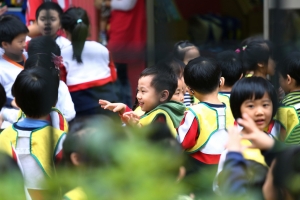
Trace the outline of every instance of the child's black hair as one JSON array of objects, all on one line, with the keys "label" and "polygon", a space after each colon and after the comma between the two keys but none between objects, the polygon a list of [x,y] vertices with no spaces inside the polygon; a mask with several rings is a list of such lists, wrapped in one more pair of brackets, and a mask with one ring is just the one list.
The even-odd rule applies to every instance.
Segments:
[{"label": "child's black hair", "polygon": [[199,49],[196,46],[188,41],[180,41],[176,43],[173,48],[172,55],[173,56],[177,59],[181,61],[183,61],[185,56],[186,52],[192,48],[194,48]]},{"label": "child's black hair", "polygon": [[89,19],[86,11],[83,9],[79,7],[72,7],[74,8],[69,8],[63,15],[61,22],[63,29],[64,29],[71,34],[71,40],[73,48],[73,58],[74,60],[75,58],[78,63],[82,63],[82,59],[81,56],[84,46],[86,40],[88,36],[89,25],[90,25]]},{"label": "child's black hair", "polygon": [[221,68],[217,65],[215,61],[209,58],[202,57],[198,57],[190,61],[189,62],[185,68],[184,73],[184,79],[187,86],[191,88],[191,89],[203,94],[208,94],[212,92],[217,89],[220,83],[221,72]]},{"label": "child's black hair", "polygon": [[258,63],[263,63],[267,64],[269,59],[269,58],[273,58],[273,47],[270,41],[264,40],[256,40],[249,43],[243,52],[242,59],[243,65],[245,72],[248,71],[253,71],[257,70],[258,66]]},{"label": "child's black hair", "polygon": [[37,9],[35,15],[37,21],[39,16],[39,15],[42,10],[47,10],[45,11],[52,10],[53,10],[57,12],[59,16],[60,22],[61,20],[61,19],[63,12],[62,8],[60,7],[58,3],[56,3],[49,1],[51,2],[45,2],[40,5]]},{"label": "child's black hair", "polygon": [[40,67],[35,67],[30,69],[26,69],[20,72],[15,81],[12,87],[12,93],[15,98],[17,104],[25,114],[26,116],[34,118],[39,118],[45,116],[50,113],[52,107],[56,104],[58,96],[58,91],[56,83],[51,74],[50,70]]},{"label": "child's black hair", "polygon": [[300,52],[294,52],[289,55],[280,63],[280,67],[278,69],[279,73],[283,76],[282,77],[286,79],[288,75],[296,81],[296,85],[299,86],[300,84],[300,73],[299,75],[300,69]]},{"label": "child's black hair", "polygon": [[227,50],[222,52],[217,55],[217,63],[220,67],[222,71],[222,77],[226,78],[225,79],[225,86],[229,86],[230,87],[234,85],[240,78],[243,72],[242,64],[237,53],[231,50]]},{"label": "child's black hair", "polygon": [[154,87],[157,92],[160,92],[164,90],[168,90],[169,94],[167,101],[168,101],[171,99],[175,92],[177,88],[178,84],[178,79],[176,75],[172,69],[168,68],[162,68],[155,66],[151,67],[149,67],[143,70],[141,74],[140,73],[140,78],[142,77],[149,76],[153,76],[153,78],[150,84],[150,85]]},{"label": "child's black hair", "polygon": [[174,71],[174,73],[178,76],[176,77],[181,78],[183,77],[183,73],[185,66],[185,65],[182,61],[177,59],[174,57],[168,56],[170,57],[166,57],[168,58],[162,60],[157,63],[157,67],[162,68],[169,68]]},{"label": "child's black hair", "polygon": [[18,18],[7,15],[2,15],[4,16],[0,16],[0,47],[2,47],[2,42],[6,42],[11,43],[18,35],[23,34],[27,34],[29,31],[25,24],[20,20]]},{"label": "child's black hair", "polygon": [[26,60],[24,68],[27,69],[34,67],[42,67],[51,70],[53,76],[57,83],[58,86],[59,84],[59,66],[56,66],[54,62],[54,58],[55,56],[59,56],[61,55],[61,51],[59,47],[55,41],[49,36],[39,36],[41,37],[34,38],[29,42],[28,49],[27,48],[28,55],[28,59]]},{"label": "child's black hair", "polygon": [[244,101],[254,99],[260,99],[265,95],[263,94],[268,94],[272,102],[272,117],[274,117],[277,111],[278,107],[278,103],[277,94],[275,89],[273,85],[267,80],[261,77],[250,77],[248,78],[243,78],[236,83],[233,87],[231,92],[230,101],[230,105],[232,113],[235,119],[243,117],[242,116],[241,109],[241,105],[242,105]]},{"label": "child's black hair", "polygon": [[1,83],[0,85],[0,110],[5,104],[7,99],[5,90],[3,86],[2,85]]}]

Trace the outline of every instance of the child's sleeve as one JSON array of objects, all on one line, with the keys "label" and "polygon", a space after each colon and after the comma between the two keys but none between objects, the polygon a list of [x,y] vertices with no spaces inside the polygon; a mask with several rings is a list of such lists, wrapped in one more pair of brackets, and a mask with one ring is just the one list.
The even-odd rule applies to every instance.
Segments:
[{"label": "child's sleeve", "polygon": [[218,178],[218,184],[219,188],[223,195],[233,195],[236,197],[242,195],[246,195],[247,193],[247,185],[248,183],[246,169],[246,162],[242,154],[238,152],[228,152],[226,158],[223,169],[219,175]]},{"label": "child's sleeve", "polygon": [[199,135],[199,129],[197,120],[193,113],[191,111],[187,111],[185,114],[185,116],[181,122],[180,125],[177,130],[177,136],[178,140],[181,144],[184,150],[185,149],[189,149],[195,146],[196,143]]}]

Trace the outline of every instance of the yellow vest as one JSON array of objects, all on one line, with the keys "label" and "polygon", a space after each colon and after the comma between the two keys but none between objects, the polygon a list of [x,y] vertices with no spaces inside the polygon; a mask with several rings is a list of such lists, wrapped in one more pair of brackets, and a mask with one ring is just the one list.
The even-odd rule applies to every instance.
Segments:
[{"label": "yellow vest", "polygon": [[78,187],[70,191],[64,195],[63,200],[87,200],[87,196],[86,195],[82,189],[81,187]]},{"label": "yellow vest", "polygon": [[275,117],[275,119],[279,121],[281,125],[285,128],[286,133],[286,137],[282,139],[286,142],[289,143],[289,139],[295,134],[300,134],[297,132],[298,133],[293,132],[296,127],[297,129],[300,125],[300,121],[298,116],[297,111],[293,106],[281,106],[283,107],[279,107],[277,113]]},{"label": "yellow vest", "polygon": [[[52,126],[57,129],[64,131],[66,133],[68,133],[68,123],[61,112],[55,107],[52,107],[49,117],[49,120]],[[21,109],[18,114],[18,117],[16,122],[17,122],[26,117],[26,116],[22,111]],[[54,115],[57,114],[59,119],[58,120],[59,124],[53,124],[52,117]]]},{"label": "yellow vest", "polygon": [[165,111],[161,109],[157,109],[159,110],[154,111],[149,114],[147,114],[147,113],[140,118],[139,123],[142,126],[146,126],[152,123],[156,118],[159,114],[163,114],[165,117],[167,126],[168,126],[171,131],[172,134],[175,138],[177,135],[177,133],[176,128],[168,113]]},{"label": "yellow vest", "polygon": [[[212,134],[214,134],[219,128],[218,119],[219,119],[217,110],[208,106],[208,105],[204,103],[200,103],[196,105],[189,108],[187,109],[189,110],[194,114],[197,120],[199,129],[199,136],[195,145],[195,146],[190,149],[185,150],[188,152],[193,153],[197,151],[203,147],[208,141]],[[227,108],[227,105],[225,109],[226,128],[227,128],[234,125],[234,121],[232,117],[230,109]]]},{"label": "yellow vest", "polygon": [[[246,160],[250,160],[255,161],[265,166],[267,166],[267,164],[265,162],[264,156],[262,155],[260,150],[258,149],[252,148],[248,148],[246,149],[242,152],[243,156]],[[244,140],[241,140],[242,147],[243,146],[250,146],[251,144],[252,143],[248,140],[242,139]]]},{"label": "yellow vest", "polygon": [[141,110],[141,107],[139,106],[133,111],[139,116],[141,116],[145,114],[145,112]]},{"label": "yellow vest", "polygon": [[[31,130],[30,143],[30,150],[31,154],[37,162],[45,174],[49,177],[53,177],[54,173],[54,167],[55,153],[58,147],[57,145],[58,145],[61,139],[65,134],[65,133],[48,125],[32,131]],[[18,131],[13,125],[9,127],[2,131],[1,135],[7,137],[11,142],[15,149],[17,144],[16,144],[18,136]]]},{"label": "yellow vest", "polygon": [[13,157],[12,152],[13,151],[11,142],[10,142],[9,138],[8,138],[5,136],[1,134],[0,137],[0,152],[2,152],[10,156],[11,157]]}]

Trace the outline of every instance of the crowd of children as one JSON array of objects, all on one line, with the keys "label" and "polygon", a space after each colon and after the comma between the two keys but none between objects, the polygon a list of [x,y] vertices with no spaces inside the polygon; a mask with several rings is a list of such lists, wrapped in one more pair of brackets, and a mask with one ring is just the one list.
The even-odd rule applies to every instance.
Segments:
[{"label": "crowd of children", "polygon": [[[236,51],[230,50],[219,53],[213,58],[202,57],[197,47],[188,41],[181,41],[175,44],[173,51],[163,60],[154,65],[143,70],[139,77],[135,104],[133,108],[119,102],[115,88],[117,73],[112,57],[106,47],[96,42],[87,40],[90,26],[88,15],[84,9],[77,7],[70,8],[64,12],[57,3],[46,2],[38,6],[35,17],[41,35],[32,39],[28,37],[29,29],[17,18],[10,15],[0,16],[0,46],[3,51],[0,57],[0,122],[2,131],[0,135],[0,176],[9,184],[4,174],[16,173],[18,184],[22,185],[10,199],[108,199],[206,199],[209,192],[209,199],[223,199],[227,198],[240,199],[299,199],[300,151],[300,91],[300,52],[295,52],[290,54],[276,65],[272,43],[262,39],[252,39]],[[275,88],[267,78],[275,74],[276,68],[279,73],[280,88]],[[66,37],[56,35],[59,29],[64,29]]]}]

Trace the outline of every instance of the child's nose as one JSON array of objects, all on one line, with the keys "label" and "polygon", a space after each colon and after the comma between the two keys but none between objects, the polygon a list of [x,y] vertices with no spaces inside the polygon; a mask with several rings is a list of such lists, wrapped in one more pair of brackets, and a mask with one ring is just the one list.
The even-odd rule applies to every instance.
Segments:
[{"label": "child's nose", "polygon": [[258,115],[263,115],[264,114],[263,109],[262,107],[257,107],[256,112],[255,114]]}]

